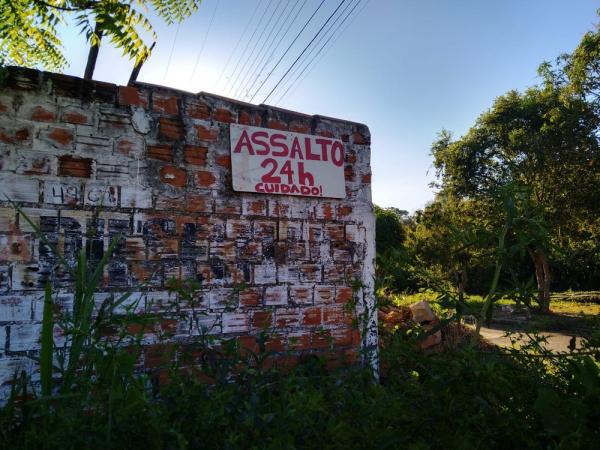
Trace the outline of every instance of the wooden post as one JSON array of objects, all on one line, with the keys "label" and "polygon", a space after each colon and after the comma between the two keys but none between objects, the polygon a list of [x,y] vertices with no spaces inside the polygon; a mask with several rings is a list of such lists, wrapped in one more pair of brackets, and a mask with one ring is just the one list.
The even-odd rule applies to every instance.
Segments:
[{"label": "wooden post", "polygon": [[86,66],[84,74],[84,80],[91,80],[93,76],[98,55],[100,42],[102,38],[103,32],[99,28],[98,24],[96,24],[94,32],[98,37],[98,42],[96,45],[92,45],[89,52]]},{"label": "wooden post", "polygon": [[144,57],[139,59],[135,64],[129,79],[128,84],[129,85],[130,85],[134,84],[136,80],[143,65],[149,56],[155,46],[156,42],[153,42],[148,52]]}]

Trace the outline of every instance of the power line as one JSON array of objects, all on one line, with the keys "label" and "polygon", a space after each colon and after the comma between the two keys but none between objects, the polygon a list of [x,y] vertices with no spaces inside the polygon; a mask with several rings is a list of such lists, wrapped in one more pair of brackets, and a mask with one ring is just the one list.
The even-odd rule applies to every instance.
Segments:
[{"label": "power line", "polygon": [[211,28],[214,21],[219,4],[221,0],[217,0],[207,29],[198,54],[196,60],[190,79],[191,80],[194,78],[196,71],[208,37]]},{"label": "power line", "polygon": [[[252,61],[249,68],[245,73],[240,82],[238,89],[235,93],[234,98],[236,98],[242,93],[243,93],[246,86],[253,73],[253,69],[259,60],[262,62],[262,57],[264,57],[263,51],[268,41],[270,46],[276,34],[275,32],[274,32],[282,18],[290,3],[290,0],[288,0],[278,16],[272,27],[267,34],[267,38],[263,41],[259,51],[256,56]],[[276,11],[282,3],[281,1],[277,6]],[[270,42],[268,36],[272,36]]]},{"label": "power line", "polygon": [[244,29],[239,38],[233,50],[230,54],[213,88],[213,90],[217,88],[233,56],[236,52],[241,42],[249,27],[257,13],[263,0],[260,0],[258,7],[254,9],[252,14]]},{"label": "power line", "polygon": [[[339,39],[354,22],[358,16],[360,16],[362,13],[371,2],[373,0],[367,0],[367,1],[360,10],[356,13],[352,19],[336,37],[333,41],[321,55],[321,56],[317,61],[295,86],[291,89],[291,93],[295,92],[295,91],[304,81],[312,72],[318,65],[323,58],[335,45]],[[287,91],[278,101],[276,104],[280,104],[283,100],[287,93]],[[287,90],[290,91],[290,89]]]},{"label": "power line", "polygon": [[238,88],[237,83],[241,75],[246,73],[245,70],[248,63],[252,58],[256,50],[275,14],[279,8],[281,4],[281,0],[279,1],[276,7],[273,11],[268,20],[265,24],[250,53],[246,59],[232,86],[232,92],[237,92]]},{"label": "power line", "polygon": [[[317,47],[318,43],[311,50],[304,61],[308,61],[301,70],[295,72],[298,74],[294,80],[289,83],[287,88],[276,103],[277,104],[281,102],[281,101],[300,78],[305,73],[308,68],[323,51],[323,50],[336,34],[337,32],[344,24],[352,14],[357,7],[363,0],[357,0],[356,2],[329,36],[309,61],[309,57]],[[350,7],[353,3],[349,3],[343,11],[332,24],[328,31],[323,35],[319,42],[322,42],[327,34],[335,25],[344,14]]]},{"label": "power line", "polygon": [[[251,85],[248,88],[247,92],[250,93],[264,72],[268,63],[271,61],[274,54],[279,48],[282,43],[283,43],[291,28],[296,21],[299,15],[304,8],[308,0],[304,0],[294,17],[283,34],[282,38],[277,40],[277,44],[271,51],[268,57],[267,57]],[[294,10],[292,8],[291,12]]]},{"label": "power line", "polygon": [[[258,52],[263,55],[255,60],[256,63],[252,72],[248,71],[251,76],[247,76],[244,84],[241,90],[241,93],[245,93],[244,98],[248,97],[248,86],[250,82],[254,79],[257,74],[259,68],[269,53],[270,50],[273,46],[290,17],[295,8],[296,4],[292,2],[292,7],[287,14],[285,18],[281,23],[276,33],[271,33],[271,38],[264,52]],[[283,14],[287,9],[289,5],[291,0],[287,0],[286,5],[282,11],[281,15],[273,29],[275,29],[279,23],[280,19]],[[289,24],[291,26],[293,22]]]},{"label": "power line", "polygon": [[249,40],[248,40],[244,49],[240,55],[232,73],[224,87],[224,93],[226,89],[229,92],[228,87],[232,81],[235,74],[242,60],[244,55],[253,39],[269,8],[269,6],[274,0],[270,0],[266,5],[265,9],[262,14],[257,25],[254,30]]},{"label": "power line", "polygon": [[327,24],[328,24],[331,19],[345,2],[347,0],[341,0],[341,1],[331,15],[327,19],[315,35],[292,64],[276,84],[271,90],[263,102],[264,104],[277,88],[302,56],[314,41],[319,35]]},{"label": "power line", "polygon": [[169,55],[168,60],[163,78],[163,83],[164,85],[169,70],[174,50],[180,27],[181,22],[178,22],[177,25],[175,34],[174,38]]},{"label": "power line", "polygon": [[[340,23],[333,33],[329,35],[330,32],[350,8],[355,0],[351,0],[350,3],[346,3],[345,7],[341,10],[333,22],[332,21],[322,35],[315,41],[310,49],[299,62],[299,64],[291,71],[287,80],[282,85],[282,89],[284,89],[287,83],[289,91],[289,88],[297,79],[293,79],[294,75],[306,69],[302,70],[301,69],[304,63],[310,59],[311,61],[315,59],[314,57],[311,59],[310,57],[319,46],[320,43],[324,41],[329,34],[328,42],[344,21]],[[357,2],[346,17],[353,11],[361,0],[357,0]]]},{"label": "power line", "polygon": [[308,25],[324,3],[326,0],[322,0],[321,2],[313,13],[309,18],[291,43],[264,80],[263,81],[250,100],[251,103],[257,94],[262,88],[266,82],[279,65],[283,59],[287,54],[304,30]]}]

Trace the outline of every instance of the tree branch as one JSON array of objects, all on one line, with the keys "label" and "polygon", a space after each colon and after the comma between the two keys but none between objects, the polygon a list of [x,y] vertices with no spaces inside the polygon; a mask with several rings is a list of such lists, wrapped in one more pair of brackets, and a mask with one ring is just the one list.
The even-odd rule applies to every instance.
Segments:
[{"label": "tree branch", "polygon": [[52,4],[46,2],[42,0],[34,0],[34,3],[50,8],[71,12],[80,11],[90,9],[94,6],[100,2],[97,1],[89,1],[81,6],[76,8],[74,7],[65,7]]}]

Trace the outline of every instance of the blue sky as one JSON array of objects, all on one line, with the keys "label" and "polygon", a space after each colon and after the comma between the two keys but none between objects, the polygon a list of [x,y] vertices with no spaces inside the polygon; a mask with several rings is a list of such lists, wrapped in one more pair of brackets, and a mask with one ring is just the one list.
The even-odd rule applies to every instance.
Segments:
[{"label": "blue sky", "polygon": [[[523,89],[538,82],[536,71],[538,65],[574,48],[585,32],[593,28],[600,0],[347,0],[338,11],[352,14],[303,74],[297,78],[304,65],[299,65],[267,102],[287,109],[342,118],[368,124],[372,135],[373,198],[377,204],[413,211],[423,207],[434,195],[428,185],[434,178],[429,147],[443,127],[458,136],[467,130],[496,97],[511,89]],[[194,92],[203,91],[250,100],[243,88],[253,85],[252,94],[322,0],[240,0],[204,0],[198,12],[179,26],[166,26],[159,19],[151,18],[159,37],[157,46],[138,79]],[[252,102],[259,104],[342,0],[325,0],[323,5]],[[126,85],[133,63],[108,45],[102,45],[94,79]],[[71,26],[62,30],[66,54],[71,64],[66,73],[82,76],[87,55],[87,47],[82,36]],[[297,19],[286,36],[284,30],[298,11]],[[238,50],[233,52],[245,28]],[[287,88],[289,82],[293,87],[281,98]],[[327,41],[326,34],[317,49]],[[263,40],[257,40],[264,28]],[[330,30],[335,30],[341,19]]]}]

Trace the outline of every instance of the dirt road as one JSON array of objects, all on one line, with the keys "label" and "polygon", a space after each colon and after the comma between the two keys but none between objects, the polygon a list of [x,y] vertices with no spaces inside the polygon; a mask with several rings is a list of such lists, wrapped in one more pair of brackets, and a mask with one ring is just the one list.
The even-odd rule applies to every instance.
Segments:
[{"label": "dirt road", "polygon": [[[545,332],[540,334],[545,336],[547,340],[546,347],[555,352],[563,352],[568,351],[572,336],[570,335],[554,332]],[[510,338],[506,336],[506,329],[494,328],[487,328],[483,327],[481,330],[481,335],[490,342],[496,345],[504,347],[511,347],[511,342]],[[577,337],[577,346],[580,346],[581,339]]]}]

